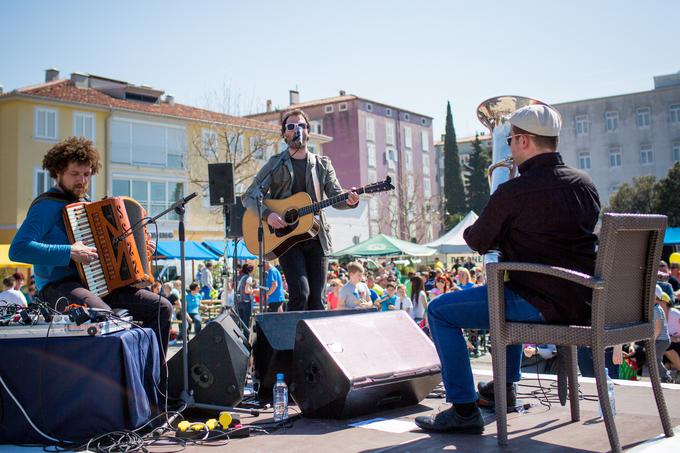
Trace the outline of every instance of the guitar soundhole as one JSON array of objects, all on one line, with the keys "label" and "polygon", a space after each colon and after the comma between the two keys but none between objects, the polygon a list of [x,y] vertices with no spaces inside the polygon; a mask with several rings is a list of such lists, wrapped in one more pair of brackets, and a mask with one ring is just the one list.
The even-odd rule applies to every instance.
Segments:
[{"label": "guitar soundhole", "polygon": [[284,221],[289,224],[286,227],[278,229],[273,229],[270,225],[269,227],[270,233],[272,233],[277,237],[282,237],[287,235],[292,232],[297,228],[299,221],[299,215],[297,209],[292,208],[286,211],[283,216]]},{"label": "guitar soundhole", "polygon": [[298,210],[294,208],[291,208],[286,211],[283,218],[286,222],[286,223],[290,224],[297,223],[299,216]]}]

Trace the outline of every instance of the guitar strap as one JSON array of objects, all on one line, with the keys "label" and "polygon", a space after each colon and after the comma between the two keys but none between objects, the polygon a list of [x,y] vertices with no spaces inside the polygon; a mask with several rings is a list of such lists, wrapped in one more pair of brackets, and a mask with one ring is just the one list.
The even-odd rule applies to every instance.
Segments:
[{"label": "guitar strap", "polygon": [[322,200],[321,195],[320,186],[318,174],[318,156],[314,154],[314,158],[312,161],[312,166],[311,171],[314,188],[316,197],[316,201],[319,202]]}]

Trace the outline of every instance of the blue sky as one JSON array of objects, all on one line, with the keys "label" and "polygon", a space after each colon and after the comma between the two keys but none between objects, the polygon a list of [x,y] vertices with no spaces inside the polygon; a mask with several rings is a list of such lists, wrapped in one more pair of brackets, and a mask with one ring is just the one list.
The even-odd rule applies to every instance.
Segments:
[{"label": "blue sky", "polygon": [[277,106],[287,106],[289,89],[299,88],[302,101],[333,96],[341,90],[434,117],[435,139],[443,132],[447,99],[452,102],[457,136],[467,136],[484,129],[475,116],[476,106],[486,98],[502,94],[526,95],[552,103],[652,89],[652,76],[680,71],[678,27],[680,16],[680,1],[482,1],[323,1],[146,1],[17,1],[0,1],[0,83],[6,91],[44,81],[44,68],[57,67],[65,76],[77,70],[152,86],[174,94],[178,102],[204,107],[221,107],[226,93],[231,94],[231,113],[247,113],[263,110],[267,98]]}]

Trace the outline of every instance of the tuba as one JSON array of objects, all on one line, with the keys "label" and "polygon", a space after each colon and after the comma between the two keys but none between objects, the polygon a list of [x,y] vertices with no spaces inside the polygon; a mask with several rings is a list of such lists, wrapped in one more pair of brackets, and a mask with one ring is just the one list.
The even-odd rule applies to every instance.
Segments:
[{"label": "tuba", "polygon": [[[535,99],[519,96],[498,96],[484,101],[477,107],[477,118],[490,130],[492,141],[492,154],[491,158],[492,164],[488,168],[488,176],[491,194],[495,191],[499,185],[516,176],[517,168],[512,157],[510,148],[505,140],[510,133],[510,124],[506,121],[506,117],[517,110],[528,105],[546,104]],[[499,251],[491,251],[484,256],[484,264],[499,261]]]}]

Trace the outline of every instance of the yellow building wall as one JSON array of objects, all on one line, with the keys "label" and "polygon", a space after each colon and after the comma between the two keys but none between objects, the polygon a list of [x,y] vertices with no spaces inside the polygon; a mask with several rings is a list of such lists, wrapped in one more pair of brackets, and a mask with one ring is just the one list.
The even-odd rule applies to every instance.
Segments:
[{"label": "yellow building wall", "polygon": [[[95,180],[95,199],[105,196],[106,180],[104,165],[106,161],[105,144],[106,136],[105,131],[108,112],[56,103],[42,102],[21,99],[14,101],[0,103],[2,135],[0,137],[0,151],[4,193],[10,195],[11,203],[4,203],[0,219],[1,228],[0,233],[0,243],[9,243],[15,234],[17,226],[21,224],[34,197],[34,170],[42,167],[42,160],[47,151],[59,141],[73,135],[73,112],[91,113],[95,115],[95,145],[100,153],[103,168]],[[58,111],[58,140],[34,139],[35,107],[45,107]]]}]

